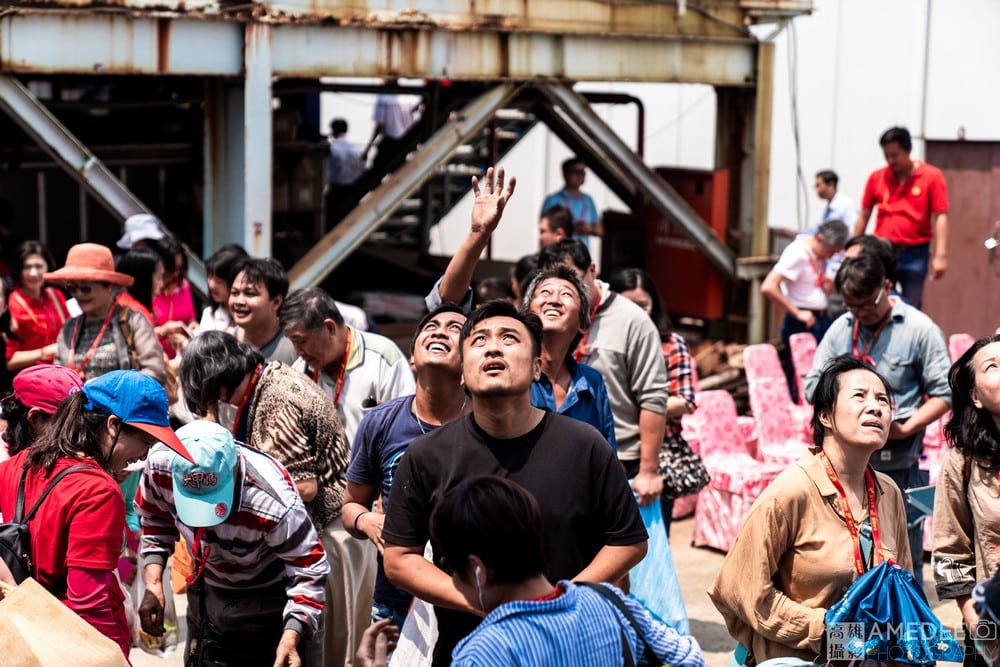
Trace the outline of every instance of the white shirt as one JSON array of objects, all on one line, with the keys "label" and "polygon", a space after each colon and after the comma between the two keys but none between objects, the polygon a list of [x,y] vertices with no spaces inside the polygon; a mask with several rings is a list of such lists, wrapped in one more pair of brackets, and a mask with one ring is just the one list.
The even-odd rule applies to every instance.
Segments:
[{"label": "white shirt", "polygon": [[412,105],[408,105],[408,99],[398,95],[377,95],[373,118],[374,122],[383,125],[385,136],[392,139],[399,139],[405,134],[416,120],[411,110]]},{"label": "white shirt", "polygon": [[820,221],[822,223],[831,220],[840,220],[846,224],[849,230],[852,228],[858,217],[859,209],[851,199],[837,191],[822,211]]},{"label": "white shirt", "polygon": [[815,257],[808,247],[809,235],[799,235],[785,249],[772,269],[784,278],[782,289],[791,303],[798,308],[812,310],[826,310],[828,302],[826,293],[821,284],[825,271],[825,261]]},{"label": "white shirt", "polygon": [[328,163],[327,184],[346,186],[354,184],[365,172],[366,166],[359,149],[343,136],[334,139],[330,145],[330,154]]}]

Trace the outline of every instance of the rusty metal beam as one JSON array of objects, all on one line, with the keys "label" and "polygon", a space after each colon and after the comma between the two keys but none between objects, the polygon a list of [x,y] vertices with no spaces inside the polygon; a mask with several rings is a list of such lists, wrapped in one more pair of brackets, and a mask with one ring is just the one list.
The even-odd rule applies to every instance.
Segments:
[{"label": "rusty metal beam", "polygon": [[693,82],[729,86],[752,86],[755,79],[756,40],[749,36],[710,37],[694,34],[602,32],[511,31],[487,24],[474,30],[457,30],[449,24],[398,24],[372,23],[367,25],[270,23],[258,19],[226,20],[221,17],[83,12],[63,9],[42,12],[15,10],[0,17],[0,71],[10,73],[157,74],[239,76],[245,73],[244,51],[248,25],[268,25],[271,33],[273,75],[280,77],[407,77],[432,79],[529,81],[539,76],[596,81]]},{"label": "rusty metal beam", "polygon": [[598,145],[608,165],[614,164],[617,168],[651,204],[655,206],[666,216],[677,223],[679,228],[706,257],[717,268],[728,278],[735,278],[737,273],[735,255],[714,233],[710,227],[676,191],[645,164],[590,107],[585,98],[574,92],[570,86],[559,82],[540,82],[535,84],[553,104],[562,107],[567,114],[573,117],[577,126],[584,127]]},{"label": "rusty metal beam", "polygon": [[398,205],[426,182],[457,148],[465,143],[485,126],[494,113],[513,97],[519,88],[516,84],[504,83],[489,90],[454,114],[452,119],[443,126],[401,167],[374,190],[331,231],[289,270],[290,290],[317,285],[387,219]]},{"label": "rusty metal beam", "polygon": [[[153,213],[129,189],[15,78],[0,73],[0,107],[59,165],[107,210],[121,221],[136,213]],[[205,293],[207,289],[207,279],[201,259],[188,251],[189,278],[193,286]],[[167,234],[171,234],[170,230],[162,229]]]}]

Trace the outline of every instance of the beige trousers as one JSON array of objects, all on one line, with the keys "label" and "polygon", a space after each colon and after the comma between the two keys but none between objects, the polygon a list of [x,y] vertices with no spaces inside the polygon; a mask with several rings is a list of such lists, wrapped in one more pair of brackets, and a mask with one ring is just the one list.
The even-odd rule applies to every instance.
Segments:
[{"label": "beige trousers", "polygon": [[377,549],[370,541],[356,539],[344,529],[341,517],[337,517],[321,531],[321,537],[331,568],[327,581],[327,603],[324,618],[325,629],[324,652],[324,663],[326,667],[352,667],[355,662],[355,654],[364,631],[371,623],[371,610],[377,566],[376,561]]}]

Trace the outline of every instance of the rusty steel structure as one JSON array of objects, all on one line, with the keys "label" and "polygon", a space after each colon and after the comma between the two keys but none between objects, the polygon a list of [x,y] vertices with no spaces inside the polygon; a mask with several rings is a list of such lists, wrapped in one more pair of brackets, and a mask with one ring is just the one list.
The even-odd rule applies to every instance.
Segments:
[{"label": "rusty steel structure", "polygon": [[[471,96],[469,116],[436,130],[414,153],[410,164],[391,176],[290,271],[296,285],[317,283],[383,221],[394,204],[406,198],[467,134],[487,124],[489,114],[527,89],[548,108],[552,125],[609,163],[604,175],[620,180],[617,190],[648,200],[676,222],[724,275],[740,275],[738,257],[759,253],[766,245],[767,184],[773,45],[753,36],[748,26],[761,22],[781,23],[812,10],[812,0],[410,0],[287,0],[241,3],[224,0],[109,0],[98,4],[81,0],[20,0],[8,3],[0,16],[0,106],[95,199],[121,219],[143,207],[140,201],[73,136],[20,81],[62,77],[197,77],[203,81],[203,247],[211,249],[227,242],[240,243],[257,256],[270,255],[272,234],[273,101],[276,82],[334,77],[400,78],[481,84],[480,92]],[[717,167],[731,169],[735,244],[719,240],[667,184],[658,178],[593,116],[572,85],[589,81],[700,83],[715,86],[718,100]]]}]

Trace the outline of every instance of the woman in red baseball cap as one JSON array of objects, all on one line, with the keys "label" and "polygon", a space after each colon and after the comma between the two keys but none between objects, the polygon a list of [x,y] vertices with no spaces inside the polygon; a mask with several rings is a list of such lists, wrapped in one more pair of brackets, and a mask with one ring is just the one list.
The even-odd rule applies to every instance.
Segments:
[{"label": "woman in red baseball cap", "polygon": [[23,370],[14,377],[12,392],[0,400],[0,413],[7,424],[7,429],[0,436],[6,446],[8,456],[12,456],[31,445],[40,429],[48,423],[62,401],[70,395],[82,388],[82,382],[77,374],[65,367],[49,365],[36,365]]},{"label": "woman in red baseball cap", "polygon": [[[119,644],[127,657],[130,641],[121,588],[115,576],[125,525],[125,500],[112,475],[122,471],[130,464],[145,459],[148,449],[159,441],[189,460],[191,456],[169,426],[167,394],[162,386],[151,378],[136,371],[111,371],[84,385],[80,391],[70,393],[59,405],[48,427],[42,431],[32,446],[0,464],[0,514],[13,518],[18,495],[23,486],[24,508],[32,507],[51,483],[51,489],[29,523],[31,538],[31,576],[98,630]],[[63,478],[57,476],[71,469]]]}]

